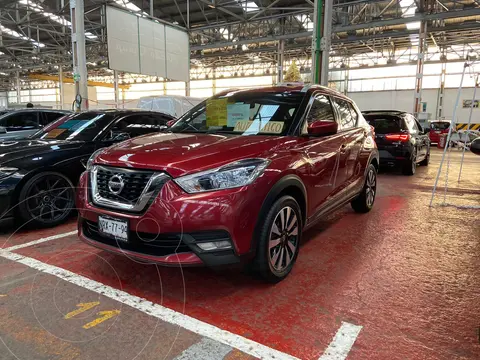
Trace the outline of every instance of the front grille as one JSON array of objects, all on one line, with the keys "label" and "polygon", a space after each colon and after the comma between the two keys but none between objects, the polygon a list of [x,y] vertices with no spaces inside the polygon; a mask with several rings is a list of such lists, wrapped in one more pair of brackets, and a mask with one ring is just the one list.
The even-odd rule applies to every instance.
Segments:
[{"label": "front grille", "polygon": [[154,256],[163,256],[176,253],[189,252],[191,251],[189,247],[183,243],[181,234],[174,233],[170,234],[158,234],[129,231],[129,238],[127,243],[120,240],[113,239],[102,235],[99,231],[97,223],[89,220],[83,220],[83,231],[86,236],[91,239],[104,244],[126,250]]},{"label": "front grille", "polygon": [[[102,198],[110,200],[133,205],[137,202],[154,172],[141,170],[136,170],[99,166],[97,170],[97,189],[98,193]],[[122,176],[125,185],[119,194],[115,194],[110,191],[108,184],[109,181],[114,175],[118,175]]]}]

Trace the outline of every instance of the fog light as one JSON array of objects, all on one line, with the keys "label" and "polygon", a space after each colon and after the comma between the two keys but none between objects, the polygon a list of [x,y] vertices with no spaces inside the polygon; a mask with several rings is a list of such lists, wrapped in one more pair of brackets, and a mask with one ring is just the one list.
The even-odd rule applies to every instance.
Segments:
[{"label": "fog light", "polygon": [[218,242],[213,242],[197,243],[197,246],[201,249],[205,251],[216,250],[229,249],[232,247],[229,241],[216,241]]}]

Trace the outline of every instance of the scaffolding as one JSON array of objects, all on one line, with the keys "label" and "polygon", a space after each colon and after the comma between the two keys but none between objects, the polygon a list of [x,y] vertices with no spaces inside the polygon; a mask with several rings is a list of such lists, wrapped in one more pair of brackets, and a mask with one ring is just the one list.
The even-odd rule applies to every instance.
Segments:
[{"label": "scaffolding", "polygon": [[[459,104],[463,86],[463,83],[466,71],[469,70],[470,75],[474,77],[475,82],[472,100],[470,106],[467,129],[464,146],[462,148],[462,153],[459,172],[457,182],[460,183],[467,144],[470,126],[472,119],[473,109],[476,103],[476,97],[477,89],[479,86],[479,73],[474,71],[474,65],[479,61],[475,61],[471,62],[465,62],[458,90],[453,112],[452,121],[448,133],[442,157],[433,188],[429,206],[432,207],[437,190],[438,183],[442,172],[443,165],[446,159],[445,187],[444,188],[442,206],[453,205],[446,202],[446,198],[448,187],[450,164],[450,155],[452,147],[452,143],[451,142],[453,129],[456,129],[457,119],[457,111]],[[473,205],[471,206],[461,206],[466,208],[480,209],[480,206]]]}]

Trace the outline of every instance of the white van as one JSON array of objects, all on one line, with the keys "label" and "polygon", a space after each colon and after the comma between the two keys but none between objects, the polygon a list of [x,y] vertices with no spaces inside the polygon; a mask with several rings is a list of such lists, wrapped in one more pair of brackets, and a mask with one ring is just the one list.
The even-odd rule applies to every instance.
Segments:
[{"label": "white van", "polygon": [[170,95],[163,96],[153,96],[141,97],[138,102],[137,108],[165,113],[169,114],[177,118],[204,100],[205,99],[184,96]]}]

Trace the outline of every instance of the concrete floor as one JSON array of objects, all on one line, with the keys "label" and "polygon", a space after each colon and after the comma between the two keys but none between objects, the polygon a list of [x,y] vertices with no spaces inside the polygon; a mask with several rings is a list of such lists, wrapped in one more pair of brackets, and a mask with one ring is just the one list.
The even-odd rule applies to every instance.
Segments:
[{"label": "concrete floor", "polygon": [[[480,359],[480,272],[480,211],[469,207],[480,205],[480,158],[466,153],[461,183],[457,182],[461,153],[452,150],[447,194],[443,202],[444,175],[433,208],[428,207],[432,187],[441,157],[441,152],[433,148],[430,167],[419,167],[415,176],[408,177],[392,172],[380,173],[378,193],[374,209],[368,214],[358,215],[347,207],[329,216],[306,234],[293,272],[286,280],[274,286],[265,284],[239,271],[217,271],[201,268],[158,268],[97,250],[81,243],[72,235],[0,253],[0,359],[250,359],[257,348],[265,354],[275,348],[277,358],[319,359],[325,352],[343,322],[363,326],[351,349],[340,359]],[[75,221],[53,229],[13,233],[9,228],[0,237],[0,247],[4,249],[75,230]],[[178,320],[163,320],[148,313],[156,304],[189,316]],[[72,281],[77,274],[119,290],[118,295]],[[231,333],[218,332],[212,341],[204,336],[206,330],[191,325],[195,319]],[[246,341],[230,346],[215,340],[238,336]],[[141,305],[130,305],[115,300],[125,292]],[[255,341],[251,347],[241,347],[251,340]],[[55,266],[45,271],[43,263]]]}]

